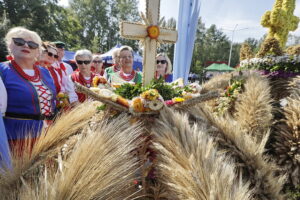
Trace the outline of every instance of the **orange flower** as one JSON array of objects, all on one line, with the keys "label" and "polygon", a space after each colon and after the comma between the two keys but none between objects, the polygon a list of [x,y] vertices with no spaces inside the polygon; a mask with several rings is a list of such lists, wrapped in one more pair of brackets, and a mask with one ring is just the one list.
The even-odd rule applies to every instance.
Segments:
[{"label": "orange flower", "polygon": [[134,98],[132,101],[132,106],[135,112],[144,112],[145,110],[142,100],[140,97],[136,97],[138,98]]},{"label": "orange flower", "polygon": [[148,35],[151,39],[157,39],[159,37],[160,31],[158,26],[156,26],[152,25],[152,26],[147,27],[147,31]]},{"label": "orange flower", "polygon": [[106,84],[107,82],[105,78],[104,77],[96,76],[93,78],[92,85],[94,87],[96,87],[100,84]]}]

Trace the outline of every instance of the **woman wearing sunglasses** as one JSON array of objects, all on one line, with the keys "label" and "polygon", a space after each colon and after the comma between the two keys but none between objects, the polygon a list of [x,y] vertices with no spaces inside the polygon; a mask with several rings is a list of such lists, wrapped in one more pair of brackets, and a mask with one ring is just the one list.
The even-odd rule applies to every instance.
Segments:
[{"label": "woman wearing sunglasses", "polygon": [[[87,50],[88,49],[85,49],[81,50],[77,50],[74,57],[79,71],[74,71],[72,75],[71,76],[72,81],[75,82],[76,82],[86,87],[90,88],[92,85],[92,81],[96,74],[91,71],[91,67],[92,57],[93,57],[91,51]],[[83,102],[86,100],[87,96],[81,93],[77,93],[79,102]]]},{"label": "woman wearing sunglasses", "polygon": [[4,121],[5,126],[10,145],[14,150],[22,152],[25,137],[30,137],[34,141],[39,136],[45,120],[52,120],[55,113],[55,104],[56,90],[51,76],[48,70],[36,64],[36,63],[41,51],[41,40],[38,34],[34,32],[21,27],[17,27],[10,30],[6,35],[5,39],[8,51],[11,56],[10,61],[2,63],[0,63],[0,74],[7,92],[7,107],[5,112]]},{"label": "woman wearing sunglasses", "polygon": [[60,91],[61,93],[62,79],[62,73],[60,72],[52,66],[55,61],[56,61],[58,57],[56,47],[55,47],[48,42],[43,42],[42,45],[42,51],[40,59],[40,65],[48,69],[52,77],[56,88],[56,91],[57,95]]},{"label": "woman wearing sunglasses", "polygon": [[103,63],[101,56],[99,54],[95,54],[93,55],[92,64],[91,71],[98,75],[103,76],[104,72]]},{"label": "woman wearing sunglasses", "polygon": [[73,82],[72,82],[64,71],[59,67],[54,67],[54,63],[57,62],[58,57],[58,51],[56,47],[52,43],[48,42],[43,42],[42,45],[42,54],[40,60],[41,65],[49,70],[50,73],[54,81],[54,82],[56,89],[56,93],[58,94],[57,98],[58,102],[62,102],[62,98],[64,103],[58,103],[57,105],[59,108],[68,109],[70,104],[74,105],[78,102],[78,98],[74,88]]},{"label": "woman wearing sunglasses", "polygon": [[159,53],[158,55],[157,53],[156,60],[157,65],[156,70],[156,79],[160,79],[158,78],[163,77],[166,82],[172,82],[172,65],[170,60],[166,53]]}]

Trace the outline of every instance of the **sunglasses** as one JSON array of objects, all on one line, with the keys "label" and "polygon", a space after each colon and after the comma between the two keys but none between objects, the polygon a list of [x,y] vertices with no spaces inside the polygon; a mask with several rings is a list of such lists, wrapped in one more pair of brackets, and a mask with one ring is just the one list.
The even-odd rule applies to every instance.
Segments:
[{"label": "sunglasses", "polygon": [[18,46],[24,46],[27,42],[28,47],[31,49],[36,49],[40,46],[38,44],[32,41],[25,41],[24,39],[20,38],[12,38],[15,45]]},{"label": "sunglasses", "polygon": [[101,63],[103,62],[99,60],[99,61],[94,60],[93,63]]},{"label": "sunglasses", "polygon": [[83,61],[79,60],[76,60],[77,64],[82,65],[83,64],[87,65],[91,63],[91,61],[87,60]]},{"label": "sunglasses", "polygon": [[47,54],[49,57],[53,57],[57,59],[58,59],[58,55],[56,55],[50,52],[47,52]]},{"label": "sunglasses", "polygon": [[166,64],[168,62],[165,60],[158,60],[156,61],[158,65],[160,62],[162,64]]},{"label": "sunglasses", "polygon": [[65,45],[61,44],[56,44],[56,46],[55,44],[56,48],[64,49]]}]

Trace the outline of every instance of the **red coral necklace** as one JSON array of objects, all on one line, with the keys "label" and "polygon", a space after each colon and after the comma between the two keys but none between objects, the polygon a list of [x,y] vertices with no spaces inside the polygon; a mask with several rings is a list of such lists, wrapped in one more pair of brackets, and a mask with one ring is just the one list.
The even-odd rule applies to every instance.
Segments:
[{"label": "red coral necklace", "polygon": [[136,73],[133,69],[130,75],[128,76],[125,75],[122,69],[121,69],[119,73],[121,78],[126,81],[128,81],[132,80],[135,76]]},{"label": "red coral necklace", "polygon": [[90,79],[88,80],[86,80],[80,72],[79,74],[79,78],[80,82],[84,84],[86,86],[90,86],[93,78],[93,74],[91,72]]},{"label": "red coral necklace", "polygon": [[39,69],[35,65],[33,66],[34,74],[35,75],[31,76],[25,73],[21,67],[14,61],[16,60],[13,60],[11,61],[12,65],[17,72],[25,79],[32,82],[39,82],[40,80],[40,73]]}]

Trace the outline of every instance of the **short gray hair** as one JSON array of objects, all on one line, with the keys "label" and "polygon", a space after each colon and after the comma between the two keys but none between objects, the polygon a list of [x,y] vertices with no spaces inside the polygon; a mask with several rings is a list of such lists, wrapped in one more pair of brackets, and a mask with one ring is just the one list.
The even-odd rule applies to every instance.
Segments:
[{"label": "short gray hair", "polygon": [[12,42],[12,38],[19,38],[30,37],[33,41],[39,45],[39,49],[41,52],[41,49],[42,41],[40,37],[36,32],[32,31],[29,30],[23,27],[14,27],[9,30],[5,37],[5,40],[8,51],[10,52],[9,46],[10,46]]},{"label": "short gray hair", "polygon": [[133,49],[129,46],[128,46],[124,45],[126,46],[121,46],[119,50],[117,55],[118,55],[119,58],[121,52],[126,50],[131,51],[133,57],[134,57],[134,53]]},{"label": "short gray hair", "polygon": [[78,56],[82,57],[80,56],[85,56],[89,57],[90,60],[92,60],[93,56],[90,50],[84,49],[80,49],[82,50],[77,50],[74,57],[75,59],[76,60]]}]

